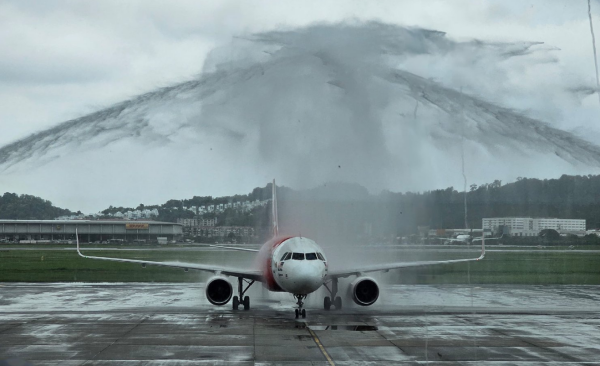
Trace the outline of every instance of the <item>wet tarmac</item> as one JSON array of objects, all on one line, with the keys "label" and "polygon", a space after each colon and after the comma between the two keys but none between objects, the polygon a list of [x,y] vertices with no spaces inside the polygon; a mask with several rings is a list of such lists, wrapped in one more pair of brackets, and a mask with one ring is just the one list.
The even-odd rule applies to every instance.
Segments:
[{"label": "wet tarmac", "polygon": [[600,286],[420,286],[398,285],[386,286],[379,303],[367,308],[353,306],[347,299],[341,311],[326,311],[321,309],[322,294],[316,294],[307,301],[308,317],[304,320],[294,319],[291,295],[269,294],[258,288],[253,289],[251,311],[232,311],[229,306],[219,307],[210,305],[205,298],[202,284],[28,284],[0,283],[0,360],[21,360],[33,365],[347,365],[409,365],[418,364],[441,365],[600,365]]}]

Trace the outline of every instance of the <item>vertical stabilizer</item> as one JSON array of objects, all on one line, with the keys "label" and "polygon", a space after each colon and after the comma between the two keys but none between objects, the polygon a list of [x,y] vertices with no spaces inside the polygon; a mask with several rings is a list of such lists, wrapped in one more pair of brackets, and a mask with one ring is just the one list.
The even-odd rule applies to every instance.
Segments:
[{"label": "vertical stabilizer", "polygon": [[273,233],[273,237],[277,237],[279,235],[278,230],[278,220],[277,205],[277,201],[276,188],[275,179],[273,179],[272,188],[272,215]]}]

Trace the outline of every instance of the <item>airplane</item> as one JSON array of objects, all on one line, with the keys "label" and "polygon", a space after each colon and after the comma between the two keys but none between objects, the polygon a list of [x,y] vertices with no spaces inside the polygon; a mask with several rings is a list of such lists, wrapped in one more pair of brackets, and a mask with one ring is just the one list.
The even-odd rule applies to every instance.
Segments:
[{"label": "airplane", "polygon": [[[214,276],[207,281],[205,288],[205,295],[210,303],[217,306],[224,306],[232,299],[232,310],[238,310],[240,305],[246,310],[250,310],[250,298],[244,295],[254,283],[259,282],[270,291],[291,293],[296,300],[295,317],[307,318],[303,302],[309,294],[313,293],[323,286],[330,295],[324,298],[323,306],[325,310],[330,310],[332,306],[337,310],[342,309],[342,299],[338,294],[339,290],[338,283],[340,278],[355,277],[351,282],[348,289],[353,301],[360,306],[370,306],[376,302],[381,291],[376,280],[368,275],[369,273],[384,272],[395,269],[465,262],[482,260],[485,255],[485,238],[482,242],[480,257],[453,260],[402,262],[358,266],[341,270],[330,270],[325,252],[314,240],[301,236],[279,235],[276,186],[273,179],[272,190],[272,223],[273,237],[259,249],[243,248],[212,245],[221,248],[252,252],[256,252],[258,267],[251,269],[232,268],[214,265],[176,262],[163,262],[105,257],[88,256],[81,253],[77,232],[77,253],[83,258],[140,264],[144,268],[148,265],[154,265],[211,272]],[[227,277],[237,277],[237,295],[233,296],[233,286]]]},{"label": "airplane", "polygon": [[434,240],[439,240],[443,241],[443,244],[446,245],[453,243],[456,244],[470,244],[477,241],[488,240],[486,241],[493,240],[497,240],[502,239],[502,236],[500,237],[483,238],[483,236],[481,237],[471,237],[471,235],[465,234],[460,234],[462,235],[457,235],[456,238],[431,238]]},{"label": "airplane", "polygon": [[446,244],[447,244],[451,242],[470,243],[471,239],[472,239],[470,235],[466,234],[461,234],[463,235],[457,235],[456,238],[452,239],[445,239],[447,240],[443,243]]}]

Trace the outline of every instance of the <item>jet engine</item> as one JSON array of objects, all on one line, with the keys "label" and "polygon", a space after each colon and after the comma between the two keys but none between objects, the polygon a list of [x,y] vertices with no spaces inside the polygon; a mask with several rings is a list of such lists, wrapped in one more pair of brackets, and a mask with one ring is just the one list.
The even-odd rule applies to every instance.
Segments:
[{"label": "jet engine", "polygon": [[375,303],[379,296],[379,287],[377,283],[374,279],[367,277],[359,277],[354,280],[350,285],[349,289],[351,297],[356,304],[363,306],[369,306]]},{"label": "jet engine", "polygon": [[210,279],[207,283],[205,290],[206,296],[211,304],[220,306],[228,303],[232,296],[233,290],[232,286],[226,278],[222,277],[215,277]]}]

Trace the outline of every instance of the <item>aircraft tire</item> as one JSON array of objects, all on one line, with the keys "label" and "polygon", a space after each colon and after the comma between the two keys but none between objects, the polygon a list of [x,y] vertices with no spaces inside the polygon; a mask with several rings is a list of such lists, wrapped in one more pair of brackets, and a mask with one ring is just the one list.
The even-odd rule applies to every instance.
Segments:
[{"label": "aircraft tire", "polygon": [[342,309],[342,300],[340,296],[336,297],[334,301],[334,305],[337,311]]},{"label": "aircraft tire", "polygon": [[240,304],[238,296],[234,296],[233,298],[232,305],[233,310],[238,310],[238,307]]},{"label": "aircraft tire", "polygon": [[249,310],[250,308],[250,298],[247,296],[245,296],[243,302],[244,310]]},{"label": "aircraft tire", "polygon": [[295,309],[295,318],[298,319],[299,315],[299,310],[297,309]]},{"label": "aircraft tire", "polygon": [[331,301],[330,297],[326,296],[324,299],[324,309],[326,310],[330,310],[332,304]]},{"label": "aircraft tire", "polygon": [[306,318],[306,309],[302,309],[301,314],[302,318]]}]

